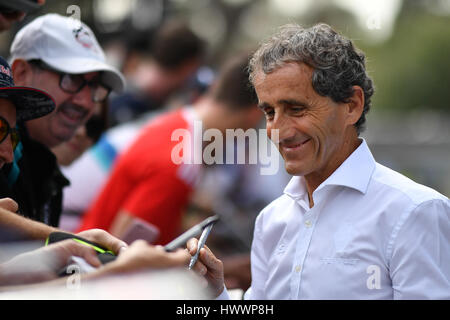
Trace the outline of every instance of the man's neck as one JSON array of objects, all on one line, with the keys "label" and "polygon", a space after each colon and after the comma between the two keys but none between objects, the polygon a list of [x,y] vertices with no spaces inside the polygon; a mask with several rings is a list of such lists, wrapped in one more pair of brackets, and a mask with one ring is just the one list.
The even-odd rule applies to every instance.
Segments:
[{"label": "man's neck", "polygon": [[306,182],[306,186],[308,194],[310,208],[314,207],[314,200],[312,195],[319,185],[323,183],[327,178],[331,176],[336,169],[340,167],[343,162],[357,149],[362,142],[362,139],[359,139],[356,135],[353,137],[348,138],[350,139],[345,139],[339,149],[341,151],[334,156],[327,164],[323,169],[304,176]]}]

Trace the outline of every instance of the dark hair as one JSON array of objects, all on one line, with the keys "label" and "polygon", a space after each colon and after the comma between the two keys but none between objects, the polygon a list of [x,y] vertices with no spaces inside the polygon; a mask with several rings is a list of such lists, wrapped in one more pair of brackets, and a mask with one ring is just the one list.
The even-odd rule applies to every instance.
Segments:
[{"label": "dark hair", "polygon": [[249,72],[248,68],[249,56],[248,54],[243,54],[228,61],[221,69],[215,84],[211,88],[211,94],[214,99],[233,109],[245,109],[257,104],[258,99],[255,91],[249,80]]},{"label": "dark hair", "polygon": [[355,125],[358,135],[363,131],[367,113],[371,106],[371,98],[374,92],[373,82],[366,72],[364,54],[355,48],[352,41],[339,34],[326,24],[321,23],[307,29],[295,24],[291,24],[281,27],[280,31],[260,46],[253,56],[250,62],[250,78],[252,82],[255,74],[261,71],[267,74],[289,62],[299,62],[304,63],[314,68],[312,79],[312,86],[318,94],[329,97],[336,102],[346,102],[353,94],[352,86],[360,86],[364,92],[365,103],[362,115]]},{"label": "dark hair", "polygon": [[159,65],[169,70],[175,69],[187,62],[193,59],[202,57],[206,47],[205,42],[194,33],[185,23],[177,21],[170,21],[161,26],[155,35],[152,45],[152,55]]}]

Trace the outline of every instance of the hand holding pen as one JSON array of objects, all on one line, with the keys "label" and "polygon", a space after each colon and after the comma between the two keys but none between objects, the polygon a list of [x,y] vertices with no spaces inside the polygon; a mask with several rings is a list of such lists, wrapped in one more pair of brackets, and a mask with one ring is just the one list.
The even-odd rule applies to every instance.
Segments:
[{"label": "hand holding pen", "polygon": [[213,224],[209,224],[211,225],[206,226],[202,233],[198,243],[197,250],[194,256],[192,256],[189,265],[189,270],[191,270],[195,264],[197,262],[200,251],[204,246],[206,241],[213,226]]},{"label": "hand holding pen", "polygon": [[200,250],[196,250],[199,246],[199,241],[195,238],[191,238],[187,243],[187,248],[190,255],[193,256],[198,252],[198,258],[197,262],[193,265],[192,270],[201,276],[205,278],[208,283],[208,287],[212,290],[212,294],[216,297],[220,295],[224,289],[224,277],[223,264],[221,260],[217,259],[210,249],[206,245]]}]

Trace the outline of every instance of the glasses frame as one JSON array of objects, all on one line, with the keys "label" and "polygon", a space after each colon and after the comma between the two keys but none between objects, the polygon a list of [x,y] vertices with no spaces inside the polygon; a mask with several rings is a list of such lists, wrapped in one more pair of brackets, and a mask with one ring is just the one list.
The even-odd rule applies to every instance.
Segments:
[{"label": "glasses frame", "polygon": [[7,139],[10,134],[11,136],[11,142],[13,150],[16,148],[20,141],[20,135],[18,131],[15,127],[13,129],[7,120],[4,117],[0,116],[0,121],[3,121],[6,125],[7,129],[6,133],[4,137],[0,138],[0,143],[2,143]]},{"label": "glasses frame", "polygon": [[[89,81],[84,78],[81,74],[72,74],[59,71],[49,66],[41,60],[38,59],[34,60],[27,61],[37,67],[43,70],[54,72],[60,76],[59,81],[59,87],[65,92],[70,94],[74,94],[79,93],[87,84],[91,89],[91,98],[92,102],[97,103],[105,102],[108,98],[109,95],[112,90],[113,89],[99,81]],[[63,82],[66,77],[72,77],[77,76],[81,77],[82,81],[80,85],[77,90],[69,90],[63,86]],[[99,85],[105,88],[107,92],[104,98],[100,100],[96,100],[94,97],[94,92],[92,89],[95,85]],[[103,71],[99,71],[100,77],[101,77]]]}]

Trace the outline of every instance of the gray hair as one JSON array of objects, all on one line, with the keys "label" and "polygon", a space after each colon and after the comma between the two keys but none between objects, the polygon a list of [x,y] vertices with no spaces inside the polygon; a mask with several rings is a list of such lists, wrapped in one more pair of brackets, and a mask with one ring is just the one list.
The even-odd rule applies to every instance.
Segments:
[{"label": "gray hair", "polygon": [[251,59],[249,65],[250,80],[252,84],[256,74],[261,71],[267,74],[289,62],[299,62],[304,63],[314,68],[312,79],[312,86],[319,95],[329,97],[336,102],[346,102],[353,94],[352,86],[358,86],[363,89],[365,101],[363,112],[355,126],[359,135],[364,129],[364,125],[366,120],[365,115],[370,110],[371,98],[374,92],[373,82],[366,72],[364,54],[355,48],[352,41],[339,34],[326,24],[321,23],[306,29],[296,24],[289,24],[281,27],[279,31],[260,46]]}]

